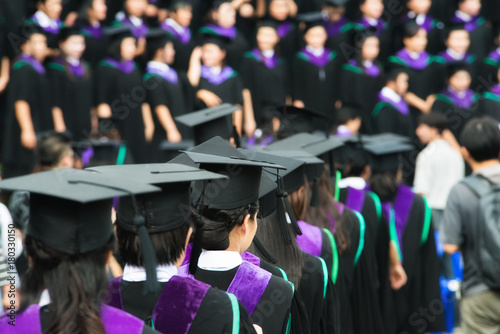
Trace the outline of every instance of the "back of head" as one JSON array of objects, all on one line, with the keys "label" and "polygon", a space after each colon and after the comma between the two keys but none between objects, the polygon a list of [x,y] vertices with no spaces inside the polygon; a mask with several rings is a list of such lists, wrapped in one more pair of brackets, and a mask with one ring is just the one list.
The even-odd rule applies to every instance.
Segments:
[{"label": "back of head", "polygon": [[440,134],[447,128],[446,120],[445,116],[440,113],[431,113],[427,114],[424,114],[419,117],[418,122],[419,125],[422,124],[426,125],[432,128],[436,128]]},{"label": "back of head", "polygon": [[71,138],[67,135],[62,133],[52,133],[42,138],[39,143],[37,147],[36,153],[37,157],[37,163],[41,171],[46,170],[57,168],[65,156],[72,154],[71,142]]},{"label": "back of head", "polygon": [[460,138],[460,143],[469,153],[472,159],[473,159],[477,162],[482,162],[499,158],[500,146],[500,130],[497,122],[493,119],[489,117],[484,117],[482,118],[475,118],[468,122],[462,132]]}]

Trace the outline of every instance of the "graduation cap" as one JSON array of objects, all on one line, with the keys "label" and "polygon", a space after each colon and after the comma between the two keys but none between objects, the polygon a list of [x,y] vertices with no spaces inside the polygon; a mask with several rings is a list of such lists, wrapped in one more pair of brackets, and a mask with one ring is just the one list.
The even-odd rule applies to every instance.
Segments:
[{"label": "graduation cap", "polygon": [[127,25],[118,25],[113,27],[105,28],[104,30],[104,34],[109,38],[111,42],[115,42],[123,40],[125,38],[132,37],[136,38],[135,37],[132,32],[131,27]]},{"label": "graduation cap", "polygon": [[175,12],[180,9],[188,7],[192,7],[192,1],[188,0],[172,0],[167,6],[168,10],[172,12]]},{"label": "graduation cap", "polygon": [[30,220],[27,233],[35,239],[58,251],[71,255],[81,254],[89,252],[104,246],[113,236],[111,217],[112,199],[118,196],[124,196],[161,191],[157,187],[110,176],[104,176],[95,172],[65,168],[51,171],[47,171],[20,177],[10,178],[0,182],[0,190],[24,190],[30,192]]},{"label": "graduation cap", "polygon": [[193,194],[195,203],[208,206],[209,209],[228,210],[239,208],[255,201],[259,198],[259,190],[262,168],[275,168],[283,169],[284,167],[276,164],[250,159],[231,145],[226,141],[220,137],[215,137],[199,145],[188,151],[184,152],[194,163],[200,164],[200,168],[213,172],[229,176],[228,182],[208,185],[212,188],[205,192],[199,190],[205,185],[195,182]]},{"label": "graduation cap", "polygon": [[229,37],[212,33],[206,32],[202,34],[202,38],[201,45],[212,44],[213,44],[217,45],[220,49],[225,50],[226,50],[228,45],[231,43],[231,39]]},{"label": "graduation cap", "polygon": [[288,193],[292,193],[299,189],[304,184],[305,166],[305,162],[300,160],[293,159],[273,154],[273,152],[253,151],[240,149],[240,151],[247,156],[260,160],[267,161],[284,166],[286,170],[264,168],[264,174],[275,180],[278,186],[274,192],[261,192],[259,199],[262,211],[261,216],[265,217],[277,210],[278,215],[278,219],[285,244],[291,244],[291,237],[286,215],[288,214],[295,235],[301,235],[302,233],[297,223],[297,221],[287,197]]},{"label": "graduation cap", "polygon": [[230,0],[215,0],[212,5],[214,9],[218,9],[219,7],[225,3],[229,3],[232,1]]},{"label": "graduation cap", "polygon": [[461,22],[452,22],[448,24],[447,24],[444,37],[446,39],[448,39],[450,34],[454,31],[466,31],[468,32],[466,28],[465,23]]},{"label": "graduation cap", "polygon": [[269,19],[265,19],[265,20],[260,21],[257,26],[257,31],[259,28],[266,27],[272,28],[276,30],[277,30],[278,26],[278,23],[274,20]]},{"label": "graduation cap", "polygon": [[312,12],[308,13],[300,14],[296,16],[296,20],[300,22],[305,22],[305,24],[304,33],[305,33],[310,29],[315,27],[318,26],[324,27],[324,23],[323,16],[322,12]]},{"label": "graduation cap", "polygon": [[175,117],[175,120],[183,124],[193,128],[195,137],[195,143],[200,144],[216,136],[220,136],[226,139],[228,139],[235,135],[231,114],[240,109],[241,108],[231,104],[225,103],[219,106],[198,111]]},{"label": "graduation cap", "polygon": [[153,58],[157,50],[163,48],[167,43],[172,41],[171,37],[164,29],[158,28],[151,29],[147,32],[146,37],[148,56],[150,59]]},{"label": "graduation cap", "polygon": [[400,164],[400,155],[406,152],[410,152],[414,149],[414,145],[409,143],[401,142],[388,142],[384,143],[370,143],[365,145],[364,148],[371,156],[372,163],[371,164],[372,172],[373,174],[390,172],[396,174],[399,168]]},{"label": "graduation cap", "polygon": [[446,74],[448,79],[458,72],[462,71],[466,71],[470,76],[470,69],[468,65],[464,62],[460,61],[451,61],[453,62],[448,62],[446,65]]},{"label": "graduation cap", "polygon": [[81,31],[79,28],[73,27],[65,27],[60,30],[58,37],[59,42],[62,42],[68,39],[69,37],[74,36],[83,36]]},{"label": "graduation cap", "polygon": [[350,1],[348,0],[324,0],[324,4],[328,6],[338,7],[342,6],[344,6]]},{"label": "graduation cap", "polygon": [[301,150],[306,152],[314,156],[319,157],[344,145],[344,142],[335,138],[326,138],[318,136],[313,134],[305,133],[299,133],[284,139],[275,142],[267,146],[267,149],[274,150]]},{"label": "graduation cap", "polygon": [[162,153],[162,161],[169,161],[180,155],[180,151],[188,150],[195,146],[194,140],[188,139],[184,139],[176,143],[170,142],[165,138],[160,145],[160,150]]},{"label": "graduation cap", "polygon": [[27,20],[18,26],[18,32],[20,37],[21,35],[22,39],[22,43],[24,43],[30,39],[33,35],[37,34],[41,34],[45,36],[47,36],[47,32],[39,25],[35,22],[30,20]]},{"label": "graduation cap", "polygon": [[318,118],[324,120],[325,128],[325,134],[329,131],[331,116],[325,114],[311,109],[302,108],[298,108],[294,106],[288,106],[284,106],[276,107],[275,109],[280,115],[281,125],[278,133],[278,137],[285,138],[297,133],[306,132],[312,132],[317,130],[312,123]]}]

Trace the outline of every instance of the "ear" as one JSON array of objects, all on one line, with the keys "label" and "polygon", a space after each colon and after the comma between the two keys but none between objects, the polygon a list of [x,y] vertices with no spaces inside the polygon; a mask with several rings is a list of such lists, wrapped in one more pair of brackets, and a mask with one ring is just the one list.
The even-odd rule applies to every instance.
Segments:
[{"label": "ear", "polygon": [[244,219],[243,223],[240,227],[240,230],[243,235],[245,235],[249,230],[249,226],[251,218],[250,214],[247,214]]},{"label": "ear", "polygon": [[189,243],[193,230],[193,229],[191,226],[189,229],[186,237],[184,250],[188,248],[187,247]]},{"label": "ear", "polygon": [[106,261],[106,265],[109,265],[110,262],[112,257],[112,251],[110,250],[109,249]]},{"label": "ear", "polygon": [[300,197],[302,196],[305,188],[303,187],[305,186],[301,186],[297,191],[297,193],[299,196]]},{"label": "ear", "polygon": [[470,154],[467,149],[463,146],[461,146],[461,153],[464,160],[469,161],[471,158]]}]

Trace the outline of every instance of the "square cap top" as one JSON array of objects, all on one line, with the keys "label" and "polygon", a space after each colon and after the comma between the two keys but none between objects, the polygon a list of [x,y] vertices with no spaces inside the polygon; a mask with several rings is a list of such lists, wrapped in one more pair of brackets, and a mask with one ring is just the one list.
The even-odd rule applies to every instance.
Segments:
[{"label": "square cap top", "polygon": [[335,138],[324,138],[313,134],[305,133],[298,133],[287,138],[274,142],[267,146],[268,149],[275,150],[295,150],[299,149],[308,153],[315,156],[320,156],[324,154],[334,150],[344,145],[343,142]]}]

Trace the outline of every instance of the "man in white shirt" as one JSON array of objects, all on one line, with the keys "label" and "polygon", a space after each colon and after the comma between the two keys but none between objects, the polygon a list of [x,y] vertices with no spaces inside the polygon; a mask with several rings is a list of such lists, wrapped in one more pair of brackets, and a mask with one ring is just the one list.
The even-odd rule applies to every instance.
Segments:
[{"label": "man in white shirt", "polygon": [[419,139],[423,144],[427,145],[425,149],[421,151],[417,157],[414,184],[415,191],[427,198],[428,205],[432,208],[433,220],[436,229],[437,229],[447,202],[448,196],[452,187],[464,177],[465,169],[465,165],[460,153],[453,149],[447,141],[443,139],[442,134],[446,127],[446,119],[440,114],[432,113],[421,116],[416,132]]}]

